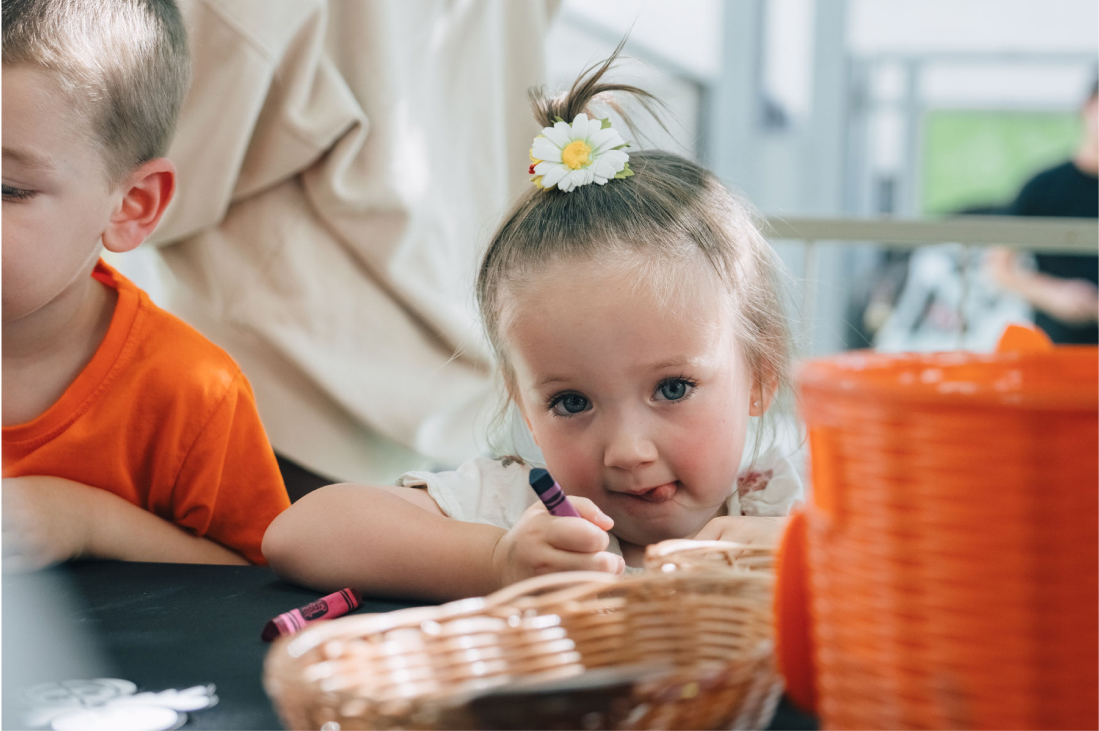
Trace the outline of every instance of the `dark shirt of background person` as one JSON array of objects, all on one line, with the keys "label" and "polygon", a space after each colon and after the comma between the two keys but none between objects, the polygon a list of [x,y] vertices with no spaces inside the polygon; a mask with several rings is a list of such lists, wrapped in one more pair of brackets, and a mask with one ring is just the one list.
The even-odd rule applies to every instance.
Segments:
[{"label": "dark shirt of background person", "polygon": [[[1020,295],[1035,308],[1035,323],[1047,333],[1056,344],[1097,344],[1099,338],[1099,254],[1036,254],[1037,272],[1020,267],[1017,257],[1011,250],[994,247],[986,255],[986,264],[992,277],[1003,287]],[[1099,218],[1099,78],[1099,71],[1080,109],[1084,130],[1072,159],[1035,175],[1024,186],[1014,201],[1006,207],[1003,213],[1022,216]]]},{"label": "dark shirt of background person", "polygon": [[[1006,211],[1010,215],[1060,217],[1099,218],[1099,177],[1081,170],[1074,161],[1069,161],[1037,174],[1028,181]],[[1099,286],[1099,255],[1046,254],[1040,253],[1035,255],[1038,272],[1063,279],[1083,279]],[[1048,334],[1055,343],[1070,344],[1094,344],[1099,342],[1099,326],[1095,323],[1079,325],[1064,322],[1051,316],[1040,309],[1035,310],[1035,323]]]}]

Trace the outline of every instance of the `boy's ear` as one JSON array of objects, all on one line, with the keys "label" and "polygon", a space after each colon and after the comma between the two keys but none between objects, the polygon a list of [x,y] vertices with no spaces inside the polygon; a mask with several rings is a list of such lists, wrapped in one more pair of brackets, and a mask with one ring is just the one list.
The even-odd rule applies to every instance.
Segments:
[{"label": "boy's ear", "polygon": [[778,384],[776,380],[769,380],[766,382],[760,380],[756,380],[752,388],[749,412],[749,416],[760,417],[769,409],[777,391]]},{"label": "boy's ear", "polygon": [[132,250],[144,241],[154,230],[174,194],[176,183],[176,168],[168,158],[156,158],[139,165],[120,184],[122,197],[102,236],[104,247],[109,251],[120,253]]}]

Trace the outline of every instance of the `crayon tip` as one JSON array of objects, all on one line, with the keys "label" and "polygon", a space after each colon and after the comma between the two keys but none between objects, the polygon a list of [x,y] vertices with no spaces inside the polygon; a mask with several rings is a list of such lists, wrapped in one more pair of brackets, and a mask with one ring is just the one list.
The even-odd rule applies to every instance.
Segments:
[{"label": "crayon tip", "polygon": [[262,631],[261,636],[262,641],[266,642],[270,642],[273,640],[279,635],[279,631],[274,621],[275,620],[269,620],[265,625]]},{"label": "crayon tip", "polygon": [[530,484],[539,495],[550,489],[554,485],[554,481],[546,469],[535,468],[530,471],[529,478]]}]

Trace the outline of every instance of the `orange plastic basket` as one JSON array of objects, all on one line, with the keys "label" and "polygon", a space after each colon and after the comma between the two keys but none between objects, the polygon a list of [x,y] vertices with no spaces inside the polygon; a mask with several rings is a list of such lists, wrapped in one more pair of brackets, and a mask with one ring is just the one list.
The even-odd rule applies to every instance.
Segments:
[{"label": "orange plastic basket", "polygon": [[1092,347],[1034,348],[1025,344],[1012,353],[892,355],[858,352],[808,363],[799,374],[799,390],[811,448],[813,499],[805,515],[810,596],[809,611],[819,713],[828,728],[1096,728],[1099,711],[1099,455],[1099,349]]}]

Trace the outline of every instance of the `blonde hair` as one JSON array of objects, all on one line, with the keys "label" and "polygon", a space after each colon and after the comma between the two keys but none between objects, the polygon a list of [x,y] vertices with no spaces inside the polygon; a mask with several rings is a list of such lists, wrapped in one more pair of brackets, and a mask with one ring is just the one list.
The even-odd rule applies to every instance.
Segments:
[{"label": "blonde hair", "polygon": [[[776,390],[782,401],[789,392],[791,357],[790,329],[784,307],[781,265],[756,223],[751,208],[725,188],[713,173],[680,156],[662,151],[630,151],[631,177],[578,187],[567,193],[555,189],[541,190],[534,187],[513,207],[490,241],[479,270],[476,291],[482,318],[509,394],[514,390],[514,373],[504,337],[514,294],[531,275],[546,266],[562,261],[620,258],[625,254],[674,263],[699,261],[729,300],[737,340],[755,382]],[[656,101],[649,94],[633,87],[600,81],[617,56],[618,50],[606,61],[586,70],[567,93],[551,98],[538,91],[531,95],[537,121],[549,127],[557,117],[570,121],[604,93],[615,91],[637,96],[644,102]],[[753,457],[757,456],[764,431],[757,428]]]},{"label": "blonde hair", "polygon": [[115,182],[139,164],[166,154],[180,108],[191,78],[186,32],[178,7],[173,0],[2,0],[2,57],[4,66],[29,65],[54,73],[79,113],[89,121],[96,141],[103,153],[108,181]]}]

